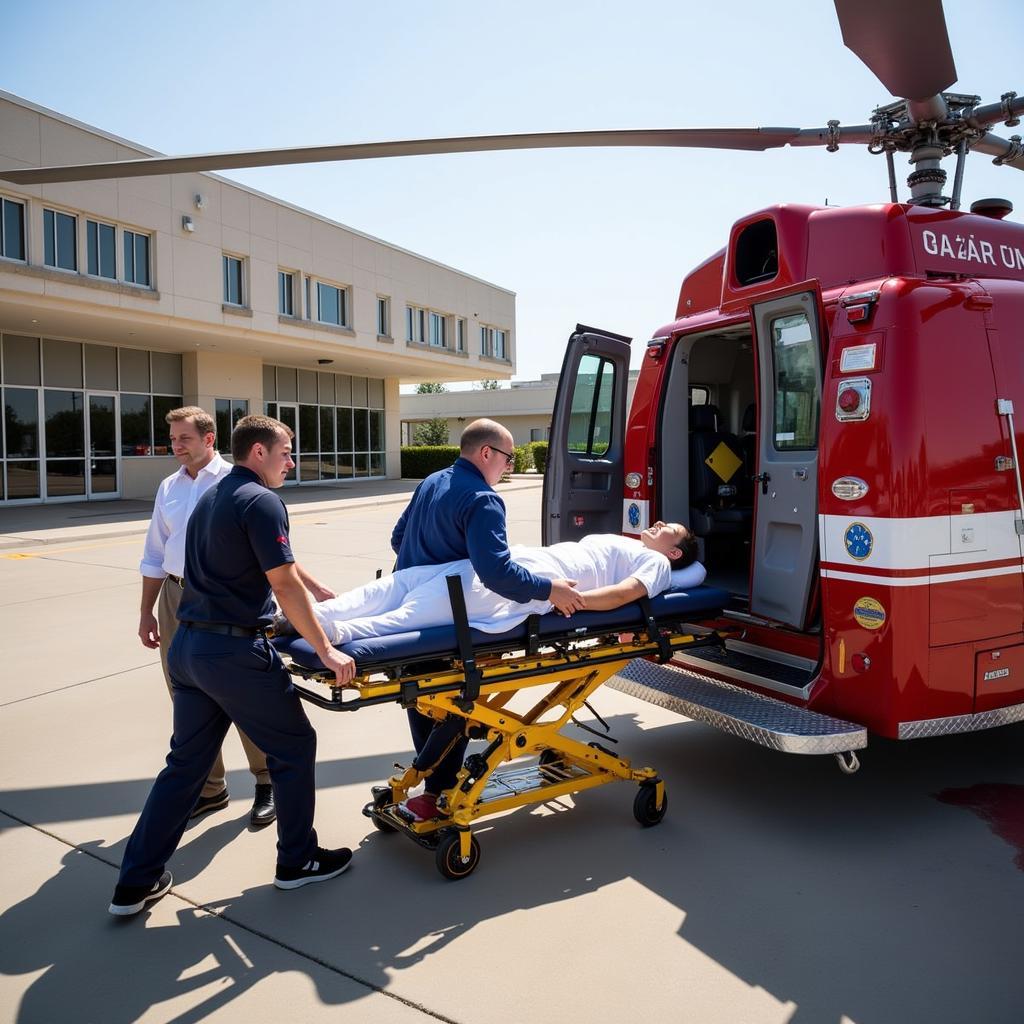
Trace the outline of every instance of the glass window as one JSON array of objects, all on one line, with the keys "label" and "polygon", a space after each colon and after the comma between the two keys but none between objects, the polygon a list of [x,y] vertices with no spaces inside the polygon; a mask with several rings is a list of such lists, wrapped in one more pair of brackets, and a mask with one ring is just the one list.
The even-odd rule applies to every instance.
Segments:
[{"label": "glass window", "polygon": [[390,337],[390,298],[382,296],[377,296],[377,335],[384,337]]},{"label": "glass window", "polygon": [[341,326],[347,325],[346,290],[318,282],[317,286],[318,304],[318,321]]},{"label": "glass window", "polygon": [[320,422],[320,451],[327,453],[334,453],[336,449],[335,444],[335,433],[334,410],[333,406],[321,406],[319,410]]},{"label": "glass window", "polygon": [[369,473],[369,456],[366,454],[357,454],[354,458],[355,477],[366,477]]},{"label": "glass window", "polygon": [[146,392],[151,391],[150,380],[150,364],[148,351],[122,348],[119,352],[121,389],[129,391]]},{"label": "glass window", "polygon": [[414,309],[410,306],[406,306],[406,341],[415,341],[414,329],[415,325]]},{"label": "glass window", "polygon": [[171,427],[166,421],[166,416],[171,410],[182,407],[182,396],[153,396],[153,433],[154,437],[153,454],[157,456],[171,454],[171,448],[169,432]]},{"label": "glass window", "polygon": [[370,408],[384,409],[384,400],[384,383],[383,379],[377,378],[368,378],[368,404]]},{"label": "glass window", "polygon": [[279,271],[278,279],[279,289],[279,314],[287,316],[294,316],[294,274],[283,271]]},{"label": "glass window", "polygon": [[124,230],[124,277],[125,281],[146,287],[150,286],[149,247],[149,236],[142,233]]},{"label": "glass window", "polygon": [[225,304],[240,306],[244,305],[243,296],[243,263],[242,259],[224,254],[223,259],[224,295],[223,300]]},{"label": "glass window", "polygon": [[51,210],[44,209],[44,263],[49,266],[72,271],[77,271],[77,221],[73,215]]},{"label": "glass window", "polygon": [[369,446],[371,451],[380,451],[384,449],[384,412],[381,410],[372,410],[369,414]]},{"label": "glass window", "polygon": [[34,458],[39,456],[38,431],[38,392],[34,389],[25,389],[6,387],[3,392],[5,431],[5,454],[7,458]]},{"label": "glass window", "polygon": [[350,478],[354,475],[354,456],[350,453],[339,453],[337,460],[337,475],[339,479]]},{"label": "glass window", "polygon": [[182,383],[182,357],[180,353],[170,353],[152,352],[151,356],[152,376],[152,391],[167,394],[178,394],[183,390]]},{"label": "glass window", "polygon": [[480,326],[480,354],[487,356],[492,355],[493,331],[485,326]]},{"label": "glass window", "polygon": [[770,330],[774,373],[774,419],[773,442],[777,451],[814,449],[817,445],[820,395],[817,345],[807,316],[802,312],[777,318],[772,321]]},{"label": "glass window", "polygon": [[298,400],[297,372],[295,368],[287,367],[277,367],[278,400],[285,402],[294,402]]},{"label": "glass window", "polygon": [[[231,450],[231,436],[234,428],[240,419],[248,414],[248,400],[228,399],[215,399],[215,420],[217,440],[217,450],[223,454],[229,454]],[[267,415],[276,416],[276,405],[269,403],[274,406],[273,412],[268,411]]]},{"label": "glass window", "polygon": [[120,397],[121,415],[121,455],[126,456],[145,456],[152,454],[152,444],[150,406],[150,395],[122,393]]},{"label": "glass window", "polygon": [[357,452],[365,452],[369,450],[369,424],[368,420],[369,416],[368,410],[364,409],[354,409],[353,414],[354,440],[354,450]]},{"label": "glass window", "polygon": [[304,283],[305,299],[305,316],[307,320],[312,320],[312,314],[311,285],[311,279],[307,276]]},{"label": "glass window", "polygon": [[495,329],[494,334],[493,356],[497,358],[504,359],[508,359],[507,346],[507,331]]},{"label": "glass window", "polygon": [[429,342],[431,346],[440,347],[445,347],[447,343],[446,319],[443,315],[435,312],[430,312],[429,317]]},{"label": "glass window", "polygon": [[271,365],[264,365],[262,369],[263,373],[263,394],[264,400],[269,401],[275,400],[277,396],[276,368]]},{"label": "glass window", "polygon": [[85,362],[85,385],[91,389],[117,390],[117,349],[112,346],[106,346],[86,344],[84,348]]},{"label": "glass window", "polygon": [[[304,404],[299,407],[299,428],[298,433],[299,451],[304,454],[315,453],[319,451],[319,420],[317,406]],[[303,479],[310,479],[304,472]],[[311,478],[315,479],[316,475]]]},{"label": "glass window", "polygon": [[63,497],[85,495],[85,486],[84,459],[58,460],[50,460],[46,461],[46,481],[48,497]]},{"label": "glass window", "polygon": [[81,388],[83,384],[82,361],[82,345],[78,343],[49,339],[43,339],[43,381],[46,386],[57,387]]},{"label": "glass window", "polygon": [[381,476],[385,475],[385,453],[371,453],[370,458],[370,469],[369,471],[371,476]]},{"label": "glass window", "polygon": [[456,333],[457,351],[462,352],[466,352],[466,320],[459,317],[456,321]]},{"label": "glass window", "polygon": [[320,459],[319,455],[312,454],[308,455],[301,455],[294,460],[298,463],[299,473],[299,479],[304,482],[314,481],[319,479],[320,464]]},{"label": "glass window", "polygon": [[336,401],[338,405],[350,405],[352,401],[352,390],[351,377],[348,375],[337,375],[336,380]]},{"label": "glass window", "polygon": [[34,338],[5,334],[3,338],[3,379],[6,384],[37,386],[41,384],[40,352],[40,343],[38,338]]},{"label": "glass window", "polygon": [[352,409],[347,407],[339,407],[336,411],[337,433],[337,452],[351,453],[353,448]]},{"label": "glass window", "polygon": [[39,464],[37,460],[27,462],[7,462],[6,467],[6,495],[9,500],[40,498]]},{"label": "glass window", "polygon": [[615,369],[611,361],[594,355],[584,355],[580,361],[576,378],[571,410],[567,447],[570,452],[591,455],[603,455],[608,451],[611,435]]},{"label": "glass window", "polygon": [[327,372],[318,372],[318,399],[320,403],[333,406],[336,402],[335,385],[335,378],[333,373]]},{"label": "glass window", "polygon": [[363,377],[352,377],[352,399],[351,404],[355,407],[359,407],[366,408],[368,404],[368,397],[367,378]]},{"label": "glass window", "polygon": [[87,220],[87,272],[91,275],[112,279],[116,279],[115,254],[115,229],[113,225]]},{"label": "glass window", "polygon": [[45,437],[45,453],[48,458],[57,457],[84,457],[84,430],[85,412],[83,391],[48,390],[44,390]]},{"label": "glass window", "polygon": [[25,252],[25,204],[5,198],[2,201],[2,218],[0,218],[0,255],[12,259],[24,261],[26,257]]}]

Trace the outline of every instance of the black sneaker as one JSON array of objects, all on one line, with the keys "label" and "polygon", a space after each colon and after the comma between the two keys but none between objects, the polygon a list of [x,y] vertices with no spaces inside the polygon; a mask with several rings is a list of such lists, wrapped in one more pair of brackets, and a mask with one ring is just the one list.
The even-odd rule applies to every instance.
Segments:
[{"label": "black sneaker", "polygon": [[205,797],[200,797],[190,815],[190,820],[194,819],[227,806],[229,799],[228,791],[225,787],[221,792]]},{"label": "black sneaker", "polygon": [[310,883],[325,881],[335,877],[345,871],[350,865],[352,853],[348,848],[330,850],[318,847],[313,858],[300,867],[289,867],[278,864],[274,881],[274,885],[279,889],[286,890],[298,888]]},{"label": "black sneaker", "polygon": [[172,887],[173,879],[171,871],[164,871],[160,878],[150,888],[135,886],[117,885],[110,905],[108,909],[110,914],[125,917],[132,916],[142,911],[147,904],[161,898]]}]

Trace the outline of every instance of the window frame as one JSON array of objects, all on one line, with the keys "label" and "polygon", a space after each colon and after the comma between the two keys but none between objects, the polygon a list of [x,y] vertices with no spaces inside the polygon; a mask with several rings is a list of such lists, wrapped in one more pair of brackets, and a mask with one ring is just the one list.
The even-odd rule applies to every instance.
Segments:
[{"label": "window frame", "polygon": [[[0,196],[0,258],[15,262],[28,263],[28,248],[29,248],[27,227],[28,221],[28,202],[5,196]],[[7,242],[6,233],[6,204],[21,207],[21,243],[22,253],[21,257],[8,255],[6,251]]]},{"label": "window frame", "polygon": [[[79,255],[78,251],[80,234],[78,230],[79,224],[79,215],[55,207],[45,206],[43,210],[43,242],[44,256],[43,265],[49,269],[71,274],[79,274]],[[74,240],[71,249],[74,263],[72,267],[61,266],[58,242],[58,217],[66,217],[71,221],[74,232]],[[53,255],[55,262],[51,263],[46,260],[47,246],[48,242],[53,248]],[[46,223],[48,213],[52,219],[52,230],[47,232]]]},{"label": "window frame", "polygon": [[[348,286],[338,284],[324,279],[316,278],[316,323],[334,327],[349,329],[351,325],[351,298]],[[338,294],[338,305],[339,317],[338,321],[322,319],[322,299],[321,288],[335,290]]]},{"label": "window frame", "polygon": [[[133,228],[122,228],[122,241],[123,265],[121,280],[125,283],[135,287],[151,289],[153,280],[152,265],[152,233],[148,232],[138,231]],[[146,242],[145,281],[139,281],[138,276],[137,241],[140,237]],[[129,276],[129,268],[125,250],[130,237],[131,241],[131,276]]]},{"label": "window frame", "polygon": [[[117,225],[97,218],[86,217],[86,276],[99,280],[117,280]],[[113,261],[112,274],[103,274],[102,259],[102,247],[100,243],[100,228],[108,228],[113,234],[113,250],[112,257]],[[97,271],[93,271],[90,266],[93,255],[93,244],[90,235],[90,228],[95,228],[96,239],[95,254]]]},{"label": "window frame", "polygon": [[377,294],[377,333],[378,337],[391,338],[391,297]]},{"label": "window frame", "polygon": [[[223,304],[235,308],[247,308],[246,267],[246,257],[230,252],[222,252],[222,268]],[[232,261],[239,265],[238,280],[239,302],[232,301],[229,297],[230,292],[228,275],[229,265]]]},{"label": "window frame", "polygon": [[[295,288],[296,272],[278,267],[278,315],[295,318]],[[285,295],[287,298],[288,309],[283,308]],[[285,279],[287,279],[287,292],[285,288]]]}]

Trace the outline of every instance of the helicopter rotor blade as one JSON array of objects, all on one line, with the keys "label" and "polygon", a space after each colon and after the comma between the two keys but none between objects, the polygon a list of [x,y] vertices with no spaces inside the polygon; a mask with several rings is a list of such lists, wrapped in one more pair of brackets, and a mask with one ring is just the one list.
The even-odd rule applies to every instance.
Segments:
[{"label": "helicopter rotor blade", "polygon": [[940,0],[834,0],[844,42],[894,96],[914,101],[924,101],[942,92],[958,80]]},{"label": "helicopter rotor blade", "polygon": [[1024,113],[1024,97],[1018,97],[1013,93],[1007,93],[1001,102],[983,105],[975,108],[965,116],[966,122],[974,128],[985,128],[998,123],[1018,118]]},{"label": "helicopter rotor blade", "polygon": [[1024,170],[1024,148],[1020,141],[1010,141],[990,133],[986,133],[983,137],[970,143],[970,149],[973,151],[992,155],[1001,166],[1006,166]]},{"label": "helicopter rotor blade", "polygon": [[800,128],[720,128],[582,131],[519,134],[413,140],[203,154],[173,157],[157,156],[90,164],[0,170],[0,178],[19,184],[35,184],[80,181],[256,167],[421,155],[512,150],[585,147],[669,147],[762,151],[784,146],[800,136]]}]

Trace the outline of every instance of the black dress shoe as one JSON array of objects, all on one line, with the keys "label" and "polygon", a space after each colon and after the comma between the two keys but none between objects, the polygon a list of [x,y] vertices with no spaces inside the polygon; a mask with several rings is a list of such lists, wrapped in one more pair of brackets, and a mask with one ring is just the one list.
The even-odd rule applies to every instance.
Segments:
[{"label": "black dress shoe", "polygon": [[274,822],[277,816],[272,785],[268,784],[256,784],[254,801],[250,816],[250,822],[253,827],[262,828]]},{"label": "black dress shoe", "polygon": [[228,805],[229,799],[228,791],[225,787],[221,792],[205,797],[201,796],[190,814],[190,819],[195,819],[213,811],[218,810]]}]

